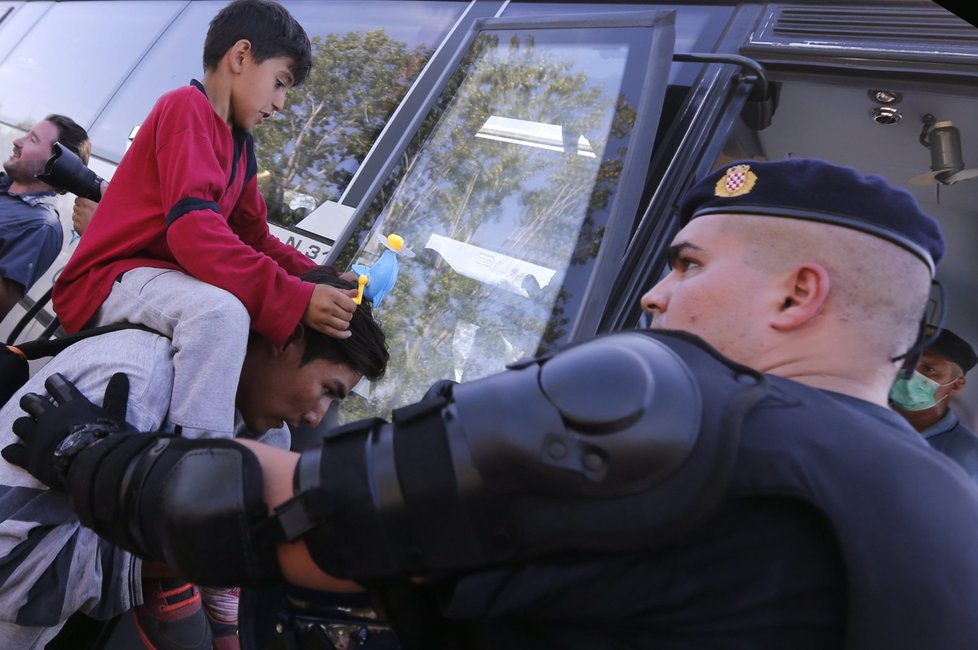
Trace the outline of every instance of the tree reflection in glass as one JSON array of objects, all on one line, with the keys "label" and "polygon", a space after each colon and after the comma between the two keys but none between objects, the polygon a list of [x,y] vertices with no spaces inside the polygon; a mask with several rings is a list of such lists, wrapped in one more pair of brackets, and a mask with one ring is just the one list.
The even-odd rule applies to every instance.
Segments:
[{"label": "tree reflection in glass", "polygon": [[388,37],[383,29],[366,32],[353,32],[337,35],[317,36],[312,39],[314,62],[309,77],[302,86],[290,92],[283,113],[254,131],[260,174],[260,186],[269,208],[269,220],[284,226],[295,225],[310,211],[328,200],[338,200],[378,135],[431,54],[431,49],[423,44],[411,49],[406,44]]},{"label": "tree reflection in glass", "polygon": [[375,200],[376,219],[364,218],[355,262],[369,265],[381,253],[377,235],[399,234],[418,256],[401,264],[399,280],[377,313],[389,337],[392,358],[390,370],[384,380],[357,392],[368,395],[362,404],[344,406],[344,418],[387,414],[391,408],[416,400],[435,379],[471,380],[501,370],[507,363],[537,353],[565,336],[565,276],[572,265],[588,265],[597,253],[604,222],[596,218],[607,206],[620,172],[635,111],[620,92],[629,46],[615,39],[603,44],[514,32],[482,34],[477,38],[415,143],[401,180],[389,200]]}]

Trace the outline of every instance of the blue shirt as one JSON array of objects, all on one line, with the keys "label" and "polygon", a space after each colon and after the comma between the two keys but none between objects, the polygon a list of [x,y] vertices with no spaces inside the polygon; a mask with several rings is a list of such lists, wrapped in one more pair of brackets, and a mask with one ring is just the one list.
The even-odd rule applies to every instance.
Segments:
[{"label": "blue shirt", "polygon": [[972,479],[978,482],[978,436],[964,425],[960,423],[953,411],[949,410],[942,418],[920,433],[932,447],[948,456],[961,465]]},{"label": "blue shirt", "polygon": [[61,250],[63,242],[63,231],[55,201],[56,193],[52,191],[45,191],[16,194],[9,191],[12,181],[6,174],[0,172],[0,277],[16,282],[24,288],[25,293],[52,264]]}]

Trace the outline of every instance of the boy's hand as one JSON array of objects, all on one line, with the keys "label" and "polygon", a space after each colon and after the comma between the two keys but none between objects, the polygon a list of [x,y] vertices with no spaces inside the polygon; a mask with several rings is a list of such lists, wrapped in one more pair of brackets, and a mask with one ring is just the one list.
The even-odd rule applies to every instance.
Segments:
[{"label": "boy's hand", "polygon": [[302,320],[305,325],[332,337],[339,339],[347,338],[352,335],[348,328],[356,306],[352,299],[358,294],[356,289],[345,290],[326,285],[316,285]]}]

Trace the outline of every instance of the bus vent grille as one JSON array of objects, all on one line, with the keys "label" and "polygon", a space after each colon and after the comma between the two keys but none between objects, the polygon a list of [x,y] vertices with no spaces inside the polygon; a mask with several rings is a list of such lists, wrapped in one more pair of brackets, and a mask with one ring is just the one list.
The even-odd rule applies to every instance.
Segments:
[{"label": "bus vent grille", "polygon": [[775,5],[763,22],[761,30],[752,36],[750,47],[762,47],[823,48],[853,50],[882,50],[929,53],[942,52],[953,54],[978,56],[978,28],[939,6],[926,7],[918,6],[899,7],[809,6]]}]

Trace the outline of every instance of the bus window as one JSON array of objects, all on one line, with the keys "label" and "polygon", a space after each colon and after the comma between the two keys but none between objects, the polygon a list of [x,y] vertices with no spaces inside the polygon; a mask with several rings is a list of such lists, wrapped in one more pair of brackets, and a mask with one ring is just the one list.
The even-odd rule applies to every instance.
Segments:
[{"label": "bus window", "polygon": [[0,1],[0,63],[4,60],[9,53],[36,21],[52,6],[54,2],[20,2]]},{"label": "bus window", "polygon": [[[13,48],[0,65],[0,87],[22,91],[5,93],[0,108],[0,119],[13,124],[30,125],[51,113],[66,114],[85,127],[91,125],[100,108],[144,52],[184,3],[152,0],[138,3],[138,9],[126,2],[56,2]],[[45,92],[30,92],[30,88],[43,88]]]},{"label": "bus window", "polygon": [[[732,6],[710,5],[697,6],[688,4],[682,5],[659,4],[654,7],[659,10],[676,10],[676,52],[711,52],[719,39],[722,30],[735,10]],[[509,18],[514,17],[548,15],[558,15],[572,13],[604,13],[622,11],[635,11],[637,7],[633,4],[599,3],[582,3],[571,6],[565,3],[553,2],[520,2],[508,4],[502,16]],[[678,63],[670,67],[669,80],[670,85],[690,86],[700,69],[700,64]]]},{"label": "bus window", "polygon": [[306,83],[290,93],[284,113],[254,131],[262,191],[268,204],[270,221],[292,227],[325,201],[337,201],[390,117],[442,39],[466,7],[464,2],[409,2],[385,0],[351,0],[331,3],[289,2],[284,3],[308,32],[313,42],[314,64]]},{"label": "bus window", "polygon": [[[309,2],[295,1],[283,3],[305,28],[313,42],[315,65],[305,84],[290,93],[283,114],[254,130],[262,190],[269,205],[269,220],[289,227],[311,210],[329,199],[337,199],[365,154],[432,51],[466,6],[461,2],[405,2],[390,0]],[[203,43],[210,20],[227,3],[223,0],[187,2],[187,7],[159,39],[91,129],[95,153],[118,162],[125,150],[129,133],[144,117],[161,94],[201,76]]]},{"label": "bus window", "polygon": [[[202,71],[202,56],[204,39],[210,20],[227,3],[222,0],[179,3],[186,6],[139,63],[90,130],[93,143],[93,153],[118,163],[127,148],[129,134],[135,126],[141,123],[159,97],[167,91],[189,83],[192,78],[200,78]],[[132,13],[141,12],[141,2],[138,9],[134,7]]]},{"label": "bus window", "polygon": [[[377,312],[387,332],[392,358],[388,376],[368,389],[366,412],[375,415],[417,398],[435,379],[471,380],[502,369],[504,365],[568,339],[587,284],[591,280],[629,154],[641,150],[643,127],[654,131],[672,50],[664,55],[652,46],[654,30],[647,27],[592,27],[585,28],[485,30],[478,35],[417,139],[421,144],[389,200],[380,193],[373,203],[380,211],[368,232],[368,215],[356,239],[357,263],[368,266],[378,261],[386,235],[400,234],[416,257],[401,261],[398,281]],[[645,175],[649,148],[635,155]],[[649,84],[658,86],[646,104],[640,101]],[[661,72],[650,82],[645,73],[653,67]],[[640,113],[649,103],[654,105],[651,117]],[[668,48],[672,45],[671,18],[668,25]],[[344,417],[359,409],[349,403]]]}]

